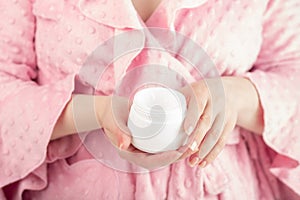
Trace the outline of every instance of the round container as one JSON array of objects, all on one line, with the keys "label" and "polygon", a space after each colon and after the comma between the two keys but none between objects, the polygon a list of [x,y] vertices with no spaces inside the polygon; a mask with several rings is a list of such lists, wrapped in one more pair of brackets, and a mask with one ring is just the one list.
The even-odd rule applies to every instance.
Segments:
[{"label": "round container", "polygon": [[129,115],[128,126],[131,132],[133,140],[132,143],[135,147],[143,151],[151,153],[156,153],[169,150],[174,150],[183,145],[186,140],[186,135],[182,130],[182,123],[184,119],[186,111],[186,104],[185,97],[180,93],[171,89],[159,87],[147,88],[139,91],[135,94]]}]

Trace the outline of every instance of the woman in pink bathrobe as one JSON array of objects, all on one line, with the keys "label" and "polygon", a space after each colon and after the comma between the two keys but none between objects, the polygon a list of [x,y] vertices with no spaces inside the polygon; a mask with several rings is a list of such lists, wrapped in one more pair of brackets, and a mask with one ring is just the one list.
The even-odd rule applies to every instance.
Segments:
[{"label": "woman in pink bathrobe", "polygon": [[[283,200],[300,199],[300,89],[300,2],[296,0],[227,1],[215,0],[154,0],[141,2],[137,0],[9,0],[0,2],[0,109],[0,199],[212,199]],[[173,156],[167,152],[153,155],[140,153],[135,156],[123,155],[124,161],[150,169],[160,168],[154,171],[141,173],[126,172],[95,159],[82,142],[75,125],[72,106],[76,100],[85,108],[93,97],[76,86],[80,81],[76,78],[86,58],[103,42],[126,31],[146,29],[152,27],[176,31],[190,39],[203,48],[215,64],[223,84],[225,95],[225,108],[212,115],[213,100],[203,81],[199,80],[192,83],[189,90],[181,89],[188,101],[187,117],[184,123],[185,131],[192,135],[188,150],[176,161],[166,166],[162,163]],[[140,65],[153,63],[185,66],[184,61],[173,54],[152,51],[142,47],[137,52],[126,55],[122,62],[116,62],[109,69],[94,99],[96,114],[84,108],[77,119],[81,125],[80,131],[104,130],[103,135],[122,152],[130,149],[130,137],[115,122],[110,104],[116,83],[126,71]],[[224,128],[218,129],[214,124],[223,113]],[[110,151],[104,148],[103,152],[97,152],[105,157],[110,156]],[[124,111],[121,121],[127,118],[126,106],[120,106]],[[193,108],[198,108],[201,114],[193,115]],[[214,86],[214,79],[210,79],[211,85]],[[114,154],[112,160],[120,158]]]}]

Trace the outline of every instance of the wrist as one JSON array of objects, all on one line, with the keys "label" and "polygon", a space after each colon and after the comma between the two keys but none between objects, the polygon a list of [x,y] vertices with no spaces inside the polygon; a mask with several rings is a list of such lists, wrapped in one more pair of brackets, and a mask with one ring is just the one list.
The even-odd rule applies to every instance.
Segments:
[{"label": "wrist", "polygon": [[74,124],[72,108],[72,104],[73,100],[71,99],[66,105],[59,117],[55,125],[51,136],[51,140],[54,140],[71,134],[76,133],[76,129]]},{"label": "wrist", "polygon": [[105,116],[108,111],[109,107],[110,109],[112,97],[110,96],[95,96],[95,103],[94,103],[96,114],[95,112],[98,121],[101,127],[104,127],[104,120],[106,116]]},{"label": "wrist", "polygon": [[237,114],[238,117],[244,108],[245,100],[244,102],[245,97],[243,97],[244,95],[242,91],[243,90],[239,82],[242,80],[238,80],[237,77],[233,77],[225,76],[221,78],[223,84],[226,102],[226,103],[229,108],[234,110]]},{"label": "wrist", "polygon": [[102,109],[101,111],[97,106],[99,102],[103,102],[104,96],[84,95],[78,94],[73,96],[72,100],[72,104],[71,108],[72,112],[72,119],[76,132],[84,132],[93,130],[101,128],[101,124],[98,117],[99,113],[102,113]]},{"label": "wrist", "polygon": [[237,125],[242,127],[250,131],[257,133],[261,133],[263,130],[263,118],[262,109],[258,93],[253,83],[249,79],[242,77],[222,77],[225,91],[225,95],[226,94],[230,100],[232,107],[235,107],[237,114]]},{"label": "wrist", "polygon": [[51,136],[51,140],[63,137],[74,133],[88,131],[97,129],[103,127],[103,120],[105,117],[106,110],[109,108],[110,98],[109,96],[78,95],[73,95],[70,101],[66,105],[57,122],[56,123]]}]

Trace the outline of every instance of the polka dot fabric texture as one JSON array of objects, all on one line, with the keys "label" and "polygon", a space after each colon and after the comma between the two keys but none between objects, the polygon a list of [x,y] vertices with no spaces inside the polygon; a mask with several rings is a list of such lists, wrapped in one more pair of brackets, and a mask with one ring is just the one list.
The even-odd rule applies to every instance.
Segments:
[{"label": "polka dot fabric texture", "polygon": [[[296,0],[255,0],[251,1],[233,0],[163,0],[148,20],[143,23],[130,0],[10,0],[0,2],[0,174],[0,199],[211,199],[231,200],[243,198],[251,200],[300,199],[300,150],[300,96],[299,92],[300,74],[300,2]],[[175,30],[192,39],[204,49],[214,62],[221,75],[248,77],[254,84],[259,94],[264,113],[264,129],[263,136],[257,136],[236,126],[226,147],[215,161],[204,169],[190,168],[185,160],[176,163],[155,172],[139,174],[120,172],[94,160],[82,144],[77,134],[50,142],[50,137],[55,123],[73,93],[79,93],[75,89],[76,77],[85,59],[98,45],[112,37],[126,31],[139,29],[148,27],[157,27]],[[122,73],[137,66],[153,62],[163,64],[185,66],[184,61],[175,55],[140,49],[138,52],[126,55],[121,62],[114,63],[109,70],[97,94],[110,95]]]}]

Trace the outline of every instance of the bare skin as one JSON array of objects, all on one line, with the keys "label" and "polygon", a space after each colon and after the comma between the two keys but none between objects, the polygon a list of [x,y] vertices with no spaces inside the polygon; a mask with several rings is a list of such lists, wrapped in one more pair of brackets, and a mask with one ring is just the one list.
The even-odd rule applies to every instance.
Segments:
[{"label": "bare skin", "polygon": [[[213,101],[209,95],[203,95],[203,91],[208,90],[202,82],[195,82],[191,87],[195,98],[191,99],[193,95],[188,91],[182,88],[182,91],[186,97],[188,102],[188,109],[197,106],[202,111],[196,118],[197,122],[191,131],[189,125],[191,119],[195,120],[195,117],[191,117],[189,113],[185,121],[186,131],[192,133],[193,139],[190,144],[193,148],[184,153],[181,159],[189,157],[191,166],[199,165],[203,167],[212,162],[225,146],[226,140],[235,125],[258,134],[262,134],[264,125],[263,118],[263,113],[259,97],[254,85],[247,79],[240,77],[222,77],[223,84],[226,98],[225,119],[225,124],[224,129],[215,131],[213,122],[217,120],[217,116],[210,116],[211,105]],[[80,131],[87,131],[99,128],[104,128],[105,132],[112,144],[124,150],[129,148],[131,141],[129,131],[126,125],[129,109],[127,99],[120,99],[119,104],[116,109],[111,107],[112,96],[100,96],[74,95],[65,107],[54,128],[51,139],[52,140],[76,133],[78,132],[78,127],[74,121],[74,111],[73,106],[75,101],[78,107],[86,108],[92,100],[95,109],[87,111],[83,109],[77,122],[80,121]],[[162,0],[132,0],[133,5],[142,20],[146,22],[158,6]],[[205,135],[216,134],[217,131],[221,133],[212,140],[205,139]],[[113,108],[118,110],[122,113],[119,117],[114,115]],[[118,119],[118,125],[115,121],[116,116]]]},{"label": "bare skin", "polygon": [[144,22],[146,22],[156,9],[158,7],[162,0],[132,0],[133,5],[135,8],[138,14]]}]

